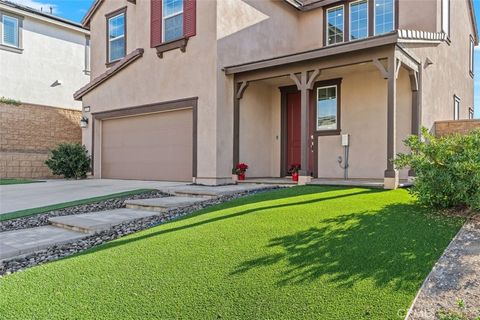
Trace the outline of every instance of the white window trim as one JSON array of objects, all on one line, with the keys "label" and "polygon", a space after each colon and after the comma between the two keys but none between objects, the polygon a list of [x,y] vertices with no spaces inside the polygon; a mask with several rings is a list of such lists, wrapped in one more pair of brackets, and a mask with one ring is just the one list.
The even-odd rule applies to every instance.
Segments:
[{"label": "white window trim", "polygon": [[[369,0],[358,0],[349,3],[349,18],[348,16],[349,22],[349,41],[354,41],[363,39],[368,38],[369,34],[370,34],[369,25]],[[353,5],[360,2],[366,2],[367,8],[367,33],[366,37],[357,39],[352,39],[352,19],[351,21],[352,5]]]},{"label": "white window trim", "polygon": [[[165,8],[165,1],[162,1],[162,42],[165,42],[165,20],[179,15],[184,13],[184,3],[182,3],[182,10],[178,12],[176,12],[167,16],[164,16]],[[175,39],[173,40],[168,40],[171,41],[177,40],[179,39]]]},{"label": "white window trim", "polygon": [[338,126],[338,85],[329,85],[325,86],[317,87],[317,92],[316,103],[318,104],[319,91],[322,89],[335,88],[335,94],[336,100],[337,106],[336,104],[335,121],[335,128],[331,128],[323,129],[319,128],[318,123],[318,105],[316,105],[315,114],[315,125],[316,131],[328,131],[337,130]]},{"label": "white window trim", "polygon": [[471,76],[475,75],[474,74],[474,62],[475,48],[475,44],[474,40],[472,36],[470,36],[470,45],[469,62],[469,71]]},{"label": "white window trim", "polygon": [[[378,0],[374,0],[373,3],[373,30],[372,32],[374,35],[375,36],[379,35],[376,31],[376,1]],[[392,2],[392,15],[393,29],[394,31],[397,27],[396,24],[396,13],[395,9],[396,6],[395,1],[398,1],[396,0],[391,0]],[[385,33],[381,33],[380,36],[381,34],[385,34]]]},{"label": "white window trim", "polygon": [[[346,42],[345,41],[345,7],[343,4],[334,7],[328,8],[325,17],[326,21],[325,22],[325,34],[326,40],[325,42],[327,46],[342,43]],[[331,44],[329,43],[328,36],[328,15],[329,11],[339,8],[341,7],[342,8],[343,22],[342,41],[343,42],[338,42]]]},{"label": "white window trim", "polygon": [[[441,0],[441,31],[445,33],[448,37],[450,36],[451,26],[451,21],[450,17],[451,13],[451,5],[450,0],[445,0]],[[444,1],[446,1],[447,6],[448,10],[448,16],[445,16],[444,9]],[[444,30],[444,25],[446,20],[447,24],[447,29],[449,30]]]},{"label": "white window trim", "polygon": [[[452,120],[460,120],[460,116],[461,100],[457,95],[454,95],[454,119]],[[457,107],[458,105],[458,109]]]},{"label": "white window trim", "polygon": [[[120,39],[125,38],[126,30],[126,24],[125,13],[123,12],[108,18],[107,24],[108,30],[107,34],[108,40],[108,63],[110,63],[118,61],[122,59],[123,57],[113,60],[111,58],[111,43],[116,40]],[[113,19],[120,17],[120,16],[124,16],[124,30],[123,35],[114,38],[110,38],[110,21]],[[126,40],[124,43],[125,43],[126,46]]]},{"label": "white window trim", "polygon": [[[1,19],[2,26],[1,31],[2,29],[1,36],[1,44],[9,47],[19,49],[20,47],[20,19],[16,17],[6,14],[2,14]],[[8,18],[16,21],[17,45],[14,45],[7,43],[4,42],[4,20],[6,17]]]}]

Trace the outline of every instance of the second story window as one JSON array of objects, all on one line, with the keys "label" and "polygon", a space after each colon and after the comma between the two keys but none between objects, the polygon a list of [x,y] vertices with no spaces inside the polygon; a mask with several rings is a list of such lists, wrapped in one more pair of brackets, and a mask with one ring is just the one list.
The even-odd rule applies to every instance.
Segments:
[{"label": "second story window", "polygon": [[459,120],[460,118],[460,98],[458,96],[454,95],[454,116],[453,120]]},{"label": "second story window", "polygon": [[360,39],[368,37],[368,4],[367,0],[359,0],[361,1],[350,2],[350,40]]},{"label": "second story window", "polygon": [[394,10],[394,0],[374,0],[375,6],[374,21],[375,35],[379,35],[393,31],[395,27],[394,18],[395,13]]},{"label": "second story window", "polygon": [[2,17],[2,29],[2,44],[4,45],[18,48],[19,46],[19,21],[17,18],[3,14]]},{"label": "second story window", "polygon": [[340,43],[344,41],[344,5],[339,6],[328,9],[326,15],[327,19],[327,44],[330,45]]},{"label": "second story window", "polygon": [[183,26],[184,21],[183,17],[184,5],[183,7],[184,0],[163,0],[163,15],[162,19],[163,27],[163,41],[166,42],[175,40],[183,37],[184,33]]},{"label": "second story window", "polygon": [[126,52],[126,22],[125,18],[127,13],[123,10],[123,12],[117,14],[107,18],[108,23],[107,24],[108,29],[107,30],[108,37],[107,54],[108,63],[114,62],[120,60],[125,56]]},{"label": "second story window", "polygon": [[474,74],[474,58],[475,42],[472,36],[470,36],[469,61],[469,71],[471,76],[475,75]]}]

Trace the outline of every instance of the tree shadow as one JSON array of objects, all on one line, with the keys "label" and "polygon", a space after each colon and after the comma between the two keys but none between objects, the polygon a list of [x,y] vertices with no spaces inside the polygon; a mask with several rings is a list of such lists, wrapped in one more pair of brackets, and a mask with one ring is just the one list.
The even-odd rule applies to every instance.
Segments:
[{"label": "tree shadow", "polygon": [[237,266],[231,275],[237,275],[259,268],[278,265],[282,271],[277,282],[279,286],[305,283],[322,279],[339,287],[350,287],[362,280],[372,280],[377,287],[391,286],[396,290],[411,290],[413,285],[417,287],[427,275],[457,230],[448,220],[443,223],[438,221],[433,225],[428,222],[427,211],[415,204],[390,204],[378,211],[364,211],[322,220],[322,227],[315,227],[289,235],[271,239],[267,245],[274,253],[246,261]]},{"label": "tree shadow", "polygon": [[[289,200],[301,196],[325,193],[332,191],[342,191],[349,190],[350,188],[328,187],[313,187],[304,192],[291,192],[291,190],[284,190],[287,192],[277,192],[266,195],[259,196],[253,196],[246,199],[239,199],[212,207],[205,210],[201,210],[199,213],[190,215],[180,219],[170,221],[162,225],[167,226],[171,223],[182,221],[187,221],[193,218],[211,213],[218,210],[241,208],[243,206],[265,202],[265,206],[258,206],[254,208],[236,211],[232,213],[214,217],[207,219],[171,228],[148,233],[143,233],[139,235],[133,235],[100,245],[66,258],[66,259],[97,252],[102,250],[109,249],[142,240],[184,230],[243,216],[265,210],[303,205],[343,198],[358,195],[376,193],[385,191],[378,189],[364,189],[352,188],[352,192],[339,194],[329,195],[308,200],[298,201],[294,201]],[[288,200],[290,202],[272,205],[269,201],[274,200],[281,200]]]}]

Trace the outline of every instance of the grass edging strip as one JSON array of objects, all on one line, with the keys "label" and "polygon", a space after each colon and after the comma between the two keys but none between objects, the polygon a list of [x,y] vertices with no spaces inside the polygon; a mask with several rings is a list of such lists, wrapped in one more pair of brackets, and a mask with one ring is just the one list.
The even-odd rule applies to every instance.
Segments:
[{"label": "grass edging strip", "polygon": [[1,179],[0,180],[0,185],[7,185],[26,184],[35,183],[46,182],[41,180],[22,179],[7,178],[3,178]]},{"label": "grass edging strip", "polygon": [[47,206],[28,209],[20,210],[12,212],[7,213],[0,215],[0,221],[4,221],[24,217],[31,216],[51,211],[63,209],[80,205],[84,205],[98,202],[112,199],[135,195],[147,192],[153,191],[156,189],[134,189],[134,190],[116,193],[91,198],[76,200],[68,202],[51,205]]}]

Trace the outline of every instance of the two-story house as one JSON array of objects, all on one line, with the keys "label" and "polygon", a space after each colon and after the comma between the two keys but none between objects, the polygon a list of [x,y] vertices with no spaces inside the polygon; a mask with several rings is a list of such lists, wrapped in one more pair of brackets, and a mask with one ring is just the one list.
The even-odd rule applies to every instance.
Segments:
[{"label": "two-story house", "polygon": [[48,152],[58,144],[64,142],[81,142],[80,120],[82,115],[80,111],[82,107],[80,101],[75,101],[72,95],[78,88],[89,82],[90,57],[89,30],[79,24],[49,13],[49,8],[45,7],[43,11],[8,1],[0,0],[0,178],[45,178],[53,175],[44,163],[48,156]]},{"label": "two-story house", "polygon": [[421,125],[432,129],[434,121],[468,117],[469,108],[473,106],[473,49],[478,39],[471,0],[343,0],[162,0],[96,0],[82,23],[91,30],[92,71],[90,83],[76,92],[75,98],[82,100],[90,124],[83,132],[83,140],[94,157],[94,176],[105,178],[142,179],[192,181],[203,184],[230,183],[232,166],[239,162],[249,163],[248,177],[284,177],[292,163],[301,163],[300,183],[308,182],[312,177],[384,179],[385,188],[396,188],[400,180],[415,174],[406,170],[398,171],[391,161],[398,152],[406,151],[401,141],[409,134],[418,134]]}]

